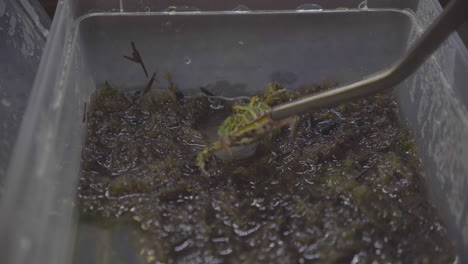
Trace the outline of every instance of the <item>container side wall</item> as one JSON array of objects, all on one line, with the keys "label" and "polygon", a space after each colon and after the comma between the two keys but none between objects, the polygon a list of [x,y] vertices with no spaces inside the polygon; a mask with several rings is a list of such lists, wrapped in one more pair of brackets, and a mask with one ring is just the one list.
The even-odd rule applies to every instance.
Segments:
[{"label": "container side wall", "polygon": [[[437,51],[415,74],[403,83],[398,90],[401,104],[402,114],[408,121],[408,125],[414,131],[417,138],[430,195],[448,226],[451,237],[455,240],[462,263],[466,263],[468,259],[468,205],[467,201],[468,183],[468,96],[467,88],[468,82],[468,54],[458,35],[454,34]],[[415,14],[419,25],[413,29],[409,42],[414,41],[420,34],[434,19],[441,9],[438,3],[431,1],[421,1]]]}]

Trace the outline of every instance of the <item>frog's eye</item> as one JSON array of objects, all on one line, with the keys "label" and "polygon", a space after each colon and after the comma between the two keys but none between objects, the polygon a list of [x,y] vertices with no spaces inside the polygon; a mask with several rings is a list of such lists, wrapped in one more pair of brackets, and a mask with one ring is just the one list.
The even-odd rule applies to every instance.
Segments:
[{"label": "frog's eye", "polygon": [[281,84],[274,82],[276,83],[271,83],[270,86],[270,92],[273,92],[283,90],[284,88]]},{"label": "frog's eye", "polygon": [[253,96],[250,101],[248,105],[253,106],[254,104],[255,103],[259,101],[259,97],[257,96]]}]

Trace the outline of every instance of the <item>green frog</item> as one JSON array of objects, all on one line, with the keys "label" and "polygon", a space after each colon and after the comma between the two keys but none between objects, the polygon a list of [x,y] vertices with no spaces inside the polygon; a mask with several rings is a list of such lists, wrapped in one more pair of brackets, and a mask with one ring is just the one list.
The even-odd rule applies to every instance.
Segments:
[{"label": "green frog", "polygon": [[289,101],[298,97],[296,93],[288,90],[276,83],[270,83],[264,87],[264,93],[263,97],[255,96],[251,97],[249,103],[242,105],[236,105],[232,107],[233,113],[222,122],[218,129],[218,140],[203,149],[197,156],[197,164],[201,172],[208,175],[205,166],[205,161],[214,154],[219,151],[230,151],[230,147],[248,145],[256,142],[263,137],[278,129],[288,125],[294,128],[298,117],[294,117],[281,120],[273,120],[269,112],[273,106]]}]

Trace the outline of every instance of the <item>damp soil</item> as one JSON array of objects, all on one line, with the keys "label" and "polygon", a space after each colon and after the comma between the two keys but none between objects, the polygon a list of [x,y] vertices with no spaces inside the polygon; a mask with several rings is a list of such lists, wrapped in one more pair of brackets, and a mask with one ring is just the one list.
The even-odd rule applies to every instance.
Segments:
[{"label": "damp soil", "polygon": [[[208,176],[198,172],[195,157],[208,142],[204,127],[216,116],[228,116],[232,102],[203,95],[185,96],[173,89],[155,89],[144,94],[126,92],[106,86],[97,90],[91,101],[87,118],[87,131],[78,196],[80,210],[83,217],[91,219],[103,228],[125,221],[131,221],[138,232],[140,253],[148,263],[452,263],[455,259],[455,251],[440,217],[428,200],[423,176],[413,137],[398,117],[397,103],[391,94],[384,93],[301,116],[295,137],[291,137],[289,127],[262,140],[251,157],[237,160],[222,160],[216,157],[207,160]],[[298,94],[307,94],[324,89],[329,85],[312,85],[298,89]]]}]

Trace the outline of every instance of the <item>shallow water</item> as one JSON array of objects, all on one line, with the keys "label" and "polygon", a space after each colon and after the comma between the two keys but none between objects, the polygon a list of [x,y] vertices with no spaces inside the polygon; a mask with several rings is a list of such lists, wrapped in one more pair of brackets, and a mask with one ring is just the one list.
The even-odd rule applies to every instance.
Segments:
[{"label": "shallow water", "polygon": [[[390,94],[382,94],[302,116],[296,136],[291,138],[287,128],[261,141],[252,157],[238,160],[222,160],[216,157],[207,160],[208,176],[201,175],[196,166],[195,155],[210,141],[206,135],[207,120],[220,111],[229,111],[228,103],[219,111],[210,106],[211,102],[204,95],[179,99],[165,91],[153,91],[143,96],[123,93],[112,89],[100,89],[94,97],[88,119],[88,136],[83,158],[79,198],[82,215],[91,218],[104,229],[126,219],[134,222],[139,240],[140,253],[148,263],[367,263],[374,261],[396,263],[452,263],[456,256],[444,226],[432,205],[428,202],[419,161],[411,133],[401,124],[397,114],[397,104]],[[303,88],[301,93],[310,93],[322,89],[319,85]]]}]

